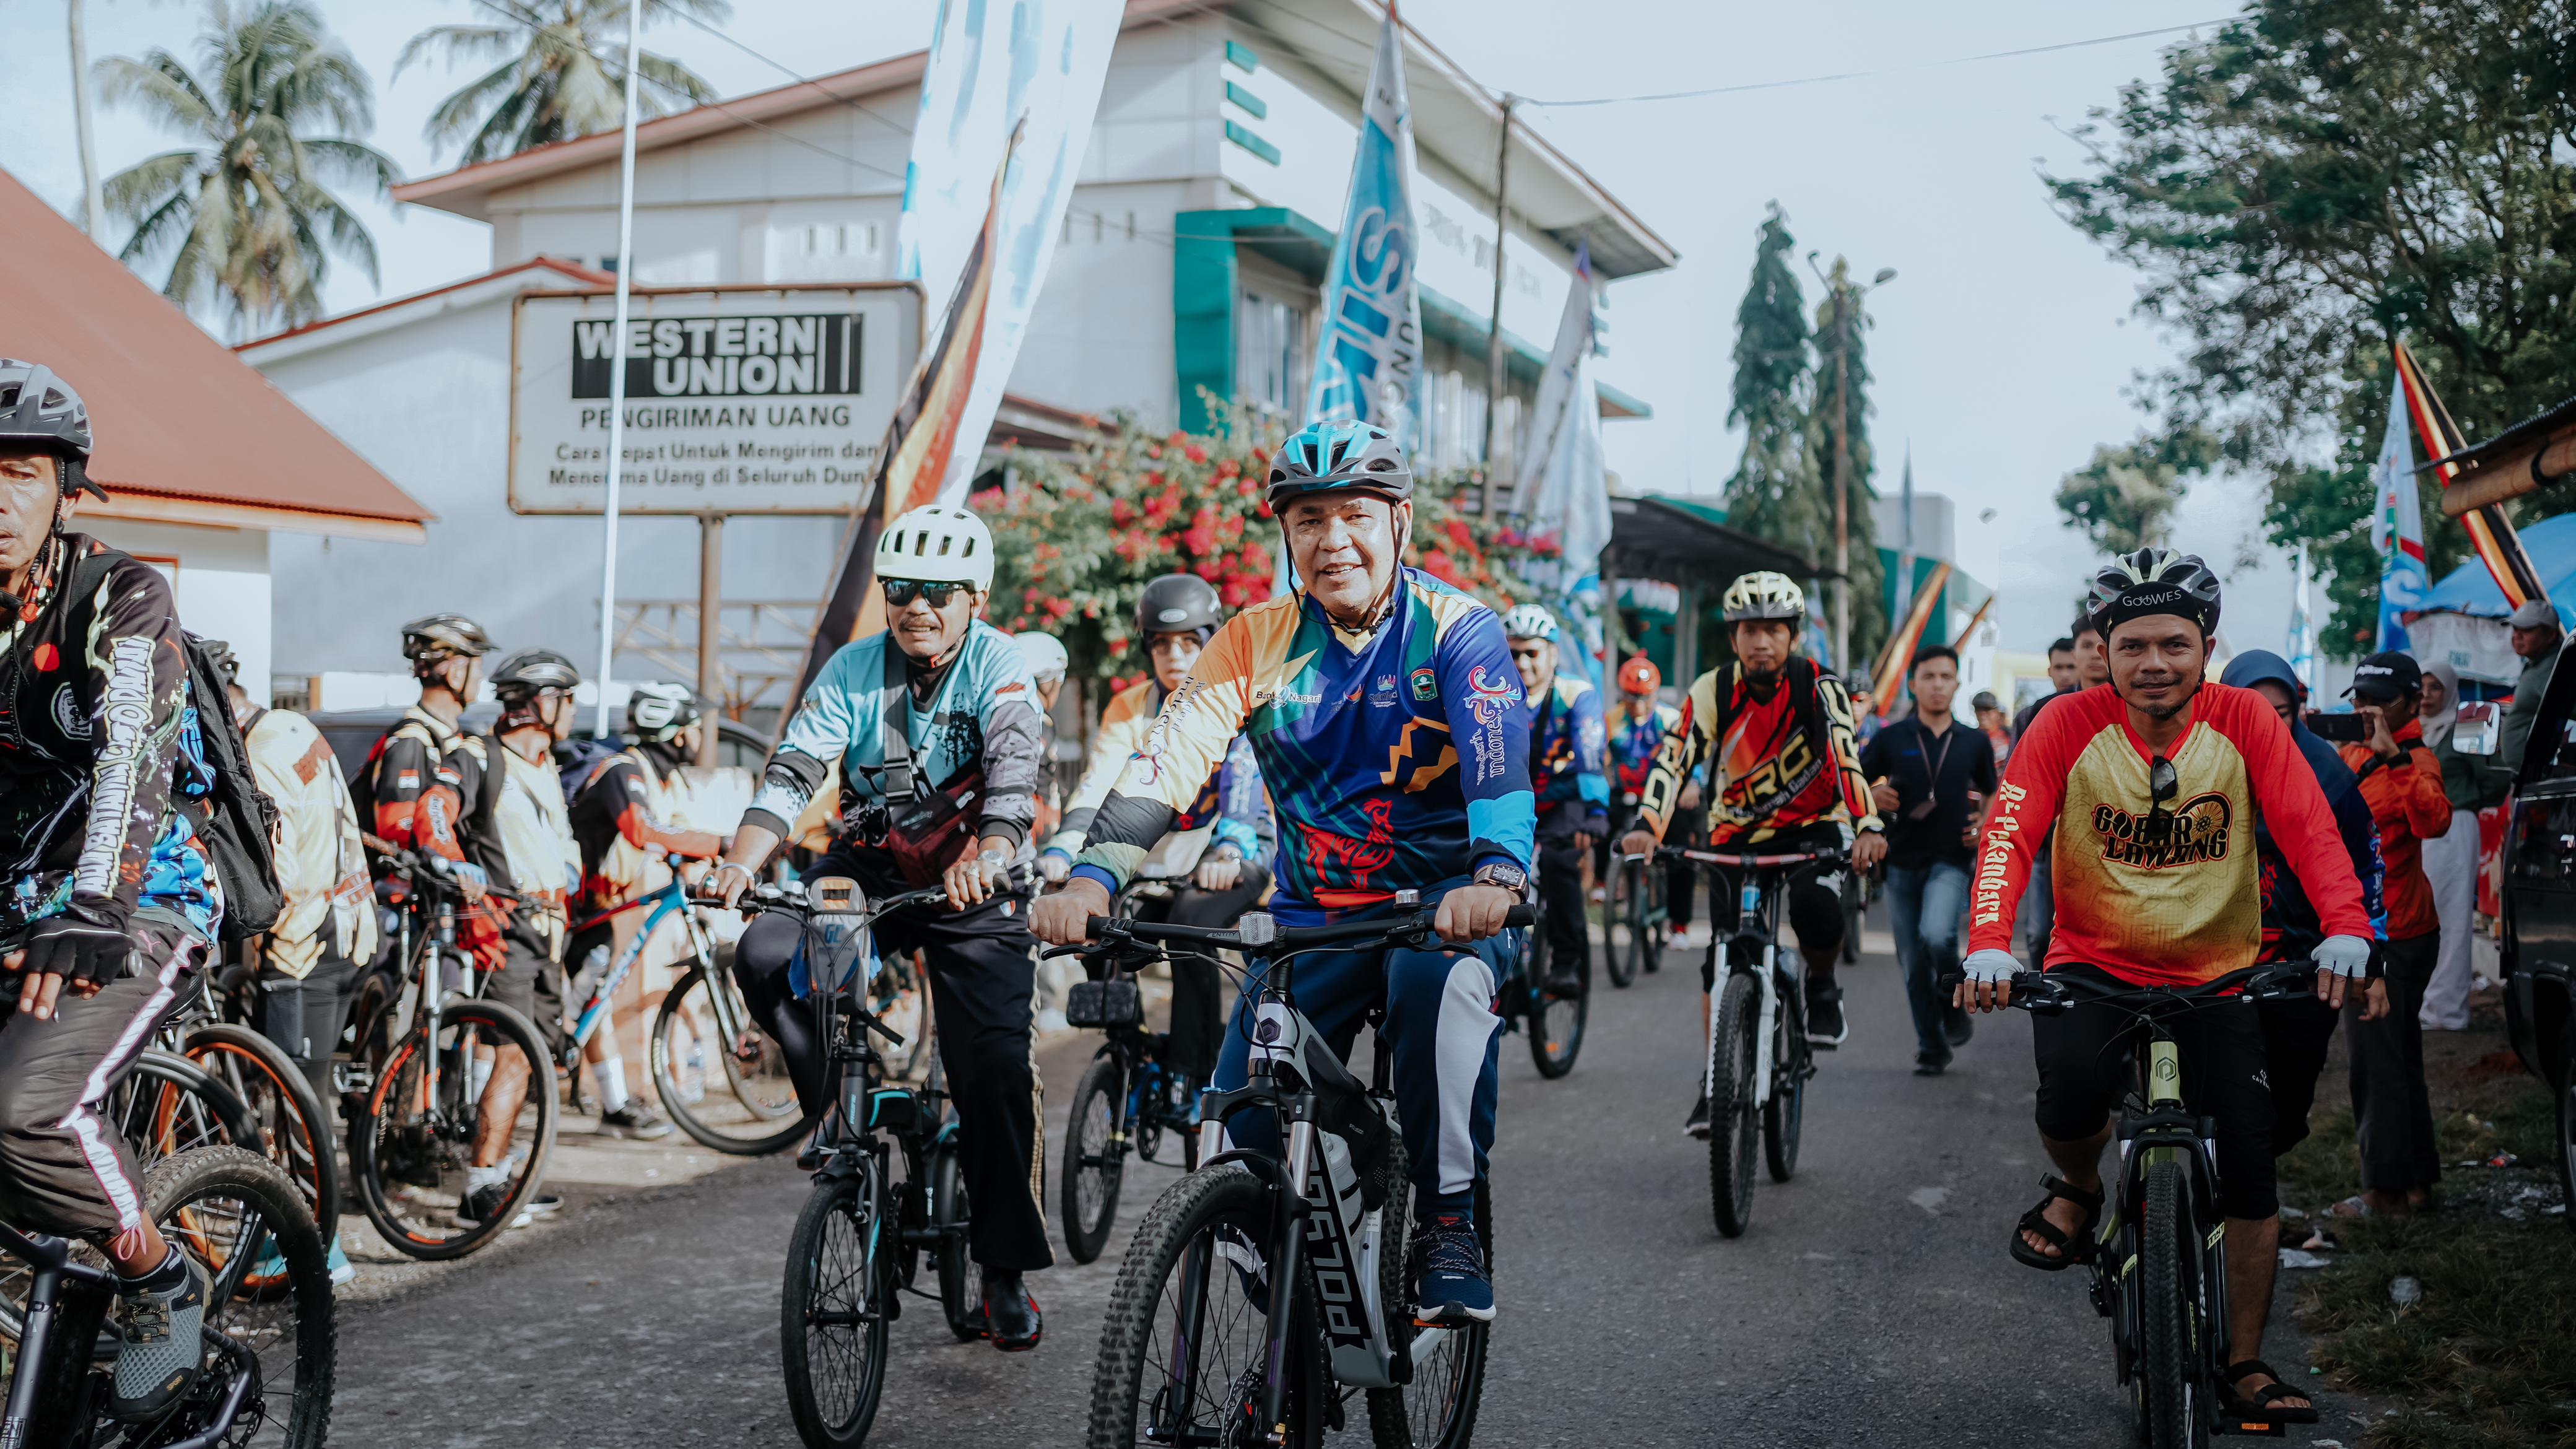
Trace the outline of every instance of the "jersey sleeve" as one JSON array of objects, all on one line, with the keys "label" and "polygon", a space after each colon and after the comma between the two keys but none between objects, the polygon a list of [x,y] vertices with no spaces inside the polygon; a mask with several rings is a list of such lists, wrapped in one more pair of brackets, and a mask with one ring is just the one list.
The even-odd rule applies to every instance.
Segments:
[{"label": "jersey sleeve", "polygon": [[1695,681],[1665,732],[1640,796],[1639,817],[1661,841],[1665,835],[1682,789],[1709,750],[1717,727],[1717,699],[1721,671],[1711,670]]},{"label": "jersey sleeve", "polygon": [[1123,691],[1106,707],[1079,785],[1065,804],[1062,825],[1047,847],[1069,857],[1079,853],[1094,818],[1157,718],[1142,707],[1147,691]]},{"label": "jersey sleeve", "polygon": [[1481,607],[1458,617],[1440,638],[1433,657],[1440,697],[1458,760],[1459,781],[1467,812],[1470,869],[1501,862],[1527,871],[1534,855],[1537,809],[1528,759],[1530,735],[1523,718],[1524,693],[1499,617]]},{"label": "jersey sleeve", "polygon": [[2355,870],[2321,786],[2279,717],[2257,699],[2251,706],[2233,709],[2212,722],[2230,739],[2245,762],[2257,808],[2316,911],[2324,933],[2371,939],[2374,929]]},{"label": "jersey sleeve", "polygon": [[2387,768],[2389,775],[2399,786],[2407,825],[2419,841],[2443,838],[2451,827],[2451,810],[2439,760],[2430,750],[2419,743],[2409,746],[2400,762]]},{"label": "jersey sleeve", "polygon": [[1837,677],[1819,673],[1815,686],[1825,720],[1839,799],[1859,831],[1879,831],[1884,828],[1876,813],[1868,780],[1860,765],[1855,717],[1848,691]]},{"label": "jersey sleeve", "polygon": [[813,801],[834,763],[843,758],[853,738],[857,712],[855,691],[863,687],[873,694],[881,689],[880,681],[859,679],[860,647],[854,643],[835,653],[797,707],[763,771],[762,780],[742,820],[743,826],[763,828],[783,838],[793,838],[793,824]]},{"label": "jersey sleeve", "polygon": [[99,742],[91,768],[88,814],[72,879],[74,896],[133,907],[172,803],[173,774],[190,705],[182,637],[168,582],[155,570],[139,564],[118,564],[100,579],[82,663],[90,675],[90,736]]},{"label": "jersey sleeve", "polygon": [[1607,724],[1600,690],[1585,688],[1575,703],[1573,721],[1579,797],[1585,806],[1586,830],[1596,834],[1606,829],[1609,798]]},{"label": "jersey sleeve", "polygon": [[1180,687],[1172,691],[1091,820],[1087,844],[1072,873],[1096,881],[1115,894],[1167,831],[1173,818],[1193,803],[1222,765],[1232,742],[1250,715],[1254,670],[1248,614],[1239,614],[1219,628]]},{"label": "jersey sleeve", "polygon": [[632,846],[652,854],[676,854],[689,859],[710,859],[721,852],[723,842],[712,832],[675,830],[663,824],[652,810],[649,785],[642,770],[631,759],[617,758],[604,765],[587,785],[583,793],[603,792],[601,802],[620,836]]},{"label": "jersey sleeve", "polygon": [[975,636],[989,642],[1002,666],[978,703],[984,786],[979,832],[983,837],[1009,840],[1015,848],[1023,844],[1035,822],[1038,780],[1043,760],[1043,730],[1032,683],[1014,645],[995,631]]},{"label": "jersey sleeve", "polygon": [[395,847],[433,854],[455,862],[465,858],[457,828],[463,809],[462,780],[449,757],[454,752],[441,750],[411,728],[398,727],[380,746],[375,758],[374,833]]},{"label": "jersey sleeve", "polygon": [[1233,844],[1246,859],[1265,859],[1276,830],[1268,797],[1249,737],[1238,735],[1231,744],[1219,781],[1219,817],[1214,826],[1217,840]]},{"label": "jersey sleeve", "polygon": [[2042,712],[2013,751],[1995,796],[1995,803],[1980,844],[1971,897],[1968,951],[2010,950],[2017,908],[2057,816],[2065,783],[2083,743],[2081,724],[2072,708]]}]

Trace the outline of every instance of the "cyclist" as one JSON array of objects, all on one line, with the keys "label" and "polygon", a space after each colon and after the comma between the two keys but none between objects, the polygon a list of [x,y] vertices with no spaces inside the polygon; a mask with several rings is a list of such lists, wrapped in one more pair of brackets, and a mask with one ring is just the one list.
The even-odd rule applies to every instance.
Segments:
[{"label": "cyclist", "polygon": [[[1678,709],[1657,700],[1663,682],[1659,669],[1651,660],[1639,655],[1625,662],[1619,672],[1620,699],[1607,721],[1610,764],[1615,772],[1613,831],[1624,835],[1634,821],[1647,778],[1664,737],[1681,715]],[[1689,951],[1697,871],[1685,861],[1664,864],[1670,950]],[[1701,783],[1695,774],[1678,795],[1675,822],[1686,838],[1697,838],[1704,829]],[[1606,873],[1609,841],[1606,836],[1596,864]]]},{"label": "cyclist", "polygon": [[[1248,740],[1238,734],[1219,769],[1188,810],[1176,815],[1149,865],[1177,881],[1169,900],[1152,903],[1152,918],[1207,928],[1228,928],[1268,890],[1271,822],[1265,788]],[[1215,587],[1194,574],[1170,574],[1147,582],[1136,611],[1138,641],[1148,650],[1148,677],[1111,697],[1080,785],[1066,807],[1063,827],[1039,858],[1048,878],[1061,881],[1080,852],[1091,823],[1129,760],[1138,753],[1167,696],[1182,684],[1225,616]],[[1187,1081],[1204,1083],[1215,1068],[1224,1022],[1221,973],[1214,959],[1193,953],[1172,959],[1171,1030],[1161,1047],[1164,1062]]]},{"label": "cyclist", "polygon": [[1587,978],[1589,931],[1582,867],[1595,842],[1607,836],[1606,728],[1599,693],[1586,680],[1559,673],[1554,614],[1541,605],[1523,603],[1504,614],[1504,632],[1528,701],[1525,717],[1532,735],[1528,746],[1537,819],[1537,877],[1550,947],[1550,971],[1543,989],[1562,1000],[1581,995]]},{"label": "cyclist", "polygon": [[130,1420],[156,1418],[195,1382],[208,1286],[195,1262],[166,1242],[149,1214],[129,1147],[97,1106],[181,995],[181,978],[204,963],[224,909],[223,893],[185,806],[212,793],[170,585],[156,570],[69,528],[82,489],[106,496],[86,475],[93,437],[78,393],[42,365],[0,358],[0,861],[0,967],[17,976],[0,1004],[0,1184],[18,1227],[87,1240],[111,1258],[119,1286],[113,1416]]},{"label": "cyclist", "polygon": [[[2317,995],[2339,1008],[2347,981],[2366,973],[2373,925],[2319,780],[2262,694],[2203,681],[2220,605],[2219,582],[2198,557],[2149,547],[2106,564],[2091,583],[2089,614],[2107,643],[2111,686],[2060,697],[2041,713],[2014,753],[1985,832],[1971,906],[1970,951],[1954,1001],[1983,1012],[2008,1004],[2019,965],[2007,948],[2038,838],[2052,826],[2058,913],[2043,968],[2133,987],[2193,985],[2257,963],[2263,946],[2258,861],[2246,826],[2258,820],[2272,834],[2319,916]],[[2261,1364],[2259,1353],[2274,1279],[2278,1224],[2270,1091],[2261,1022],[2253,1012],[2200,1009],[2170,1023],[2182,1050],[2187,1108],[2213,1121],[2227,1264],[2229,1340],[2240,1358],[2226,1369],[2227,1412],[2313,1423],[2314,1408]],[[2110,1137],[2109,1108],[2123,1093],[2136,1037],[2134,1017],[2111,1002],[2085,1000],[2066,1013],[2034,1019],[2038,1127],[2057,1174],[2044,1179],[2045,1197],[2021,1217],[2010,1244],[2017,1261],[2054,1272],[2085,1258],[2102,1205],[2100,1156]]]},{"label": "cyclist", "polygon": [[[949,913],[897,913],[873,928],[880,951],[923,949],[939,1048],[958,1114],[973,1257],[981,1267],[986,1336],[1004,1352],[1035,1348],[1043,1321],[1022,1274],[1052,1265],[1039,1197],[1041,1100],[1031,1049],[1034,964],[1023,895],[1006,884],[1007,868],[1027,857],[1041,729],[1028,672],[1011,638],[977,618],[992,589],[993,538],[972,512],[933,505],[903,514],[880,537],[874,559],[890,627],[836,651],[788,721],[716,879],[726,901],[736,900],[838,764],[841,820],[831,846],[807,876],[851,876],[872,896],[944,883]],[[823,1049],[789,983],[803,931],[796,916],[773,912],[752,923],[737,946],[735,972],[748,1003],[786,1053],[799,1098],[810,1107],[830,1101]]]},{"label": "cyclist", "polygon": [[[1850,699],[1838,677],[1796,652],[1806,607],[1802,589],[1784,575],[1763,570],[1736,578],[1721,600],[1736,658],[1696,680],[1645,784],[1637,824],[1621,847],[1628,854],[1648,854],[1669,831],[1682,781],[1705,759],[1713,776],[1709,812],[1711,849],[1789,853],[1848,850],[1853,869],[1867,871],[1884,856],[1886,843],[1859,760]],[[1837,1047],[1848,1034],[1835,974],[1845,930],[1841,870],[1807,868],[1791,877],[1785,906],[1804,961],[1808,1037],[1817,1046]],[[1703,963],[1703,1034],[1723,929],[1713,929],[1711,948]],[[1708,1135],[1708,1104],[1703,1083],[1684,1130],[1696,1138]],[[1712,910],[1735,898],[1731,873],[1719,871]]]},{"label": "cyclist", "polygon": [[[1472,955],[1408,949],[1309,955],[1297,966],[1297,1006],[1346,1055],[1369,1009],[1381,1002],[1420,1223],[1413,1245],[1418,1317],[1437,1324],[1493,1318],[1494,1297],[1472,1211],[1493,1137],[1500,1018],[1494,1013],[1504,918],[1526,887],[1535,827],[1520,682],[1491,609],[1401,561],[1413,521],[1413,473],[1398,443],[1376,426],[1345,421],[1312,424],[1288,440],[1270,466],[1266,501],[1279,518],[1301,590],[1245,609],[1219,629],[1104,802],[1066,887],[1038,902],[1032,923],[1041,939],[1058,945],[1084,940],[1088,926],[1248,733],[1282,827],[1273,912],[1289,925],[1383,917],[1400,889],[1437,901],[1437,931],[1446,943],[1476,945]],[[1247,981],[1215,1075],[1219,1089],[1245,1084],[1258,981]]]},{"label": "cyclist", "polygon": [[1053,635],[1036,631],[1026,631],[1010,636],[1028,670],[1035,689],[1041,724],[1041,761],[1038,793],[1038,829],[1051,835],[1062,817],[1063,800],[1057,774],[1055,710],[1070,666],[1069,655],[1061,641]]},{"label": "cyclist", "polygon": [[[670,781],[696,756],[702,727],[697,696],[684,684],[650,681],[633,687],[626,710],[626,727],[636,742],[598,762],[580,781],[569,803],[569,823],[580,854],[579,892],[584,916],[626,903],[648,887],[666,855],[709,861],[721,853],[723,841],[711,832],[673,829],[660,820]],[[674,1128],[651,1105],[629,1095],[613,1012],[605,1015],[585,1048],[601,1107],[601,1133],[649,1141],[669,1135]],[[574,934],[567,944],[563,959],[578,973],[566,997],[582,1003],[614,960],[620,925],[633,930],[642,917],[631,911]]]}]

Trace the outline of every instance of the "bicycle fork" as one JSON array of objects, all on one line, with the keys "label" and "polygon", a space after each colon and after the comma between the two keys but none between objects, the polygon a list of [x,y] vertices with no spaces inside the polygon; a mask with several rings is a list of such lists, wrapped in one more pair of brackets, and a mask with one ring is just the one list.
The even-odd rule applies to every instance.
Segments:
[{"label": "bicycle fork", "polygon": [[1292,1341],[1291,1322],[1297,1281],[1302,1265],[1308,1203],[1303,1190],[1315,1165],[1318,1130],[1313,1120],[1315,1098],[1312,1092],[1301,1092],[1290,1102],[1287,1141],[1286,1184],[1280,1191],[1283,1209],[1279,1249],[1274,1260],[1268,1323],[1270,1332],[1260,1404],[1261,1422],[1270,1426],[1265,1442],[1280,1446],[1288,1442],[1286,1421],[1287,1357]]}]

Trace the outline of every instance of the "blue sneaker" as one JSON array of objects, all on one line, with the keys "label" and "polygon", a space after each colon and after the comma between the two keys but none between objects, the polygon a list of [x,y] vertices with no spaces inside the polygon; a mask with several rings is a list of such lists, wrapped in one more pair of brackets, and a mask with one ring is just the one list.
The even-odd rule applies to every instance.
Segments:
[{"label": "blue sneaker", "polygon": [[[252,1267],[248,1276],[254,1279],[283,1279],[288,1270],[283,1254],[272,1238]],[[335,1238],[328,1250],[326,1264],[330,1282],[335,1286],[342,1286],[354,1281],[356,1270]]]},{"label": "blue sneaker", "polygon": [[1463,1210],[1435,1212],[1412,1236],[1410,1250],[1416,1268],[1417,1324],[1454,1327],[1491,1322],[1495,1316],[1494,1296],[1482,1249],[1471,1215]]}]

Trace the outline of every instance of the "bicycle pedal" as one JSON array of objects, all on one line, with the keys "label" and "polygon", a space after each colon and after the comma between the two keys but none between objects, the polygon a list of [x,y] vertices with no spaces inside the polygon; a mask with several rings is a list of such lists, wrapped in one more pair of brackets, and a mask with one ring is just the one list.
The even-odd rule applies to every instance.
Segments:
[{"label": "bicycle pedal", "polygon": [[2217,1427],[2220,1433],[2247,1436],[2276,1437],[2287,1437],[2288,1423],[2282,1420],[2261,1421],[2240,1419],[2234,1416],[2226,1416]]}]

